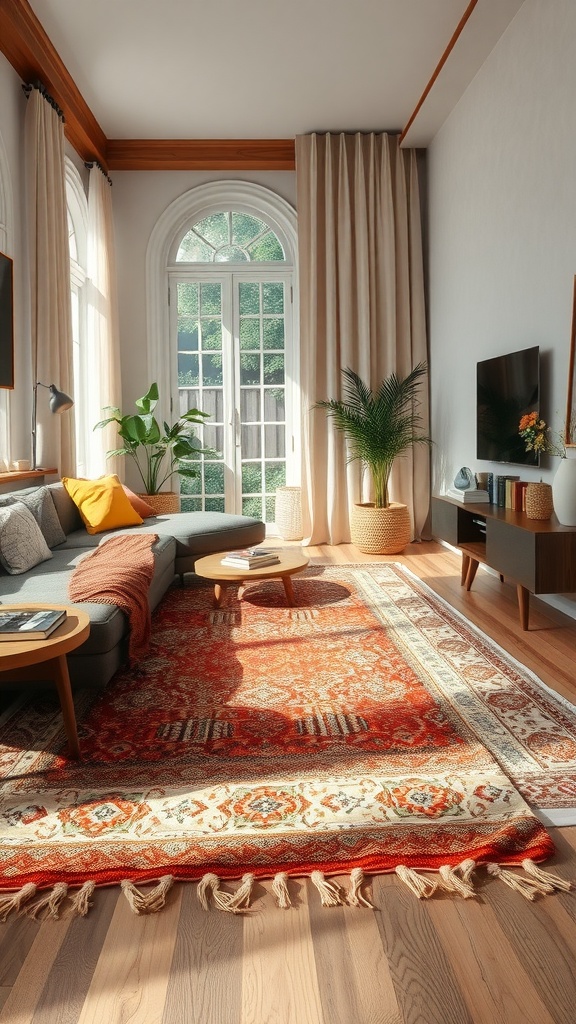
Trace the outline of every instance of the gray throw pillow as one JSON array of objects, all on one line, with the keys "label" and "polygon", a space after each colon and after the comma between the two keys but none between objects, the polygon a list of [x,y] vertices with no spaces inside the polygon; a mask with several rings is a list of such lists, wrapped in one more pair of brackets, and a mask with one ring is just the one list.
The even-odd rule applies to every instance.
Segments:
[{"label": "gray throw pillow", "polygon": [[10,575],[17,575],[27,571],[36,565],[53,557],[39,527],[32,513],[23,502],[14,502],[13,504],[0,508],[0,562]]},{"label": "gray throw pillow", "polygon": [[31,489],[27,489],[21,492],[14,492],[4,495],[0,495],[0,507],[12,505],[16,502],[22,502],[32,513],[39,526],[49,548],[54,547],[66,541],[66,536],[60,522],[51,492],[46,485]]}]

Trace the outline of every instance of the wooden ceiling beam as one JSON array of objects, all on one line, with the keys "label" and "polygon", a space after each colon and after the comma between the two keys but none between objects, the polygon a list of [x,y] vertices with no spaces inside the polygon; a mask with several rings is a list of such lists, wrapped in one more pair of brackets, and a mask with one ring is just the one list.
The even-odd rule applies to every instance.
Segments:
[{"label": "wooden ceiling beam", "polygon": [[293,139],[221,140],[107,140],[107,163],[110,170],[295,170],[295,143]]},{"label": "wooden ceiling beam", "polygon": [[0,0],[0,49],[25,83],[34,83],[39,80],[63,111],[65,119],[65,134],[71,145],[85,161],[97,160],[106,170],[106,137],[27,0]]}]

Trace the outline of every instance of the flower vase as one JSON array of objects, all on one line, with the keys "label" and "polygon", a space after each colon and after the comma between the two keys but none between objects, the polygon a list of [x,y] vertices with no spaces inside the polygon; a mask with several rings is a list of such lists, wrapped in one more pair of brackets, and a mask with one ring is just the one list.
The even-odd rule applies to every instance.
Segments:
[{"label": "flower vase", "polygon": [[560,464],[552,482],[552,486],[554,510],[558,520],[561,525],[572,527],[576,527],[576,458],[565,457],[560,460]]}]

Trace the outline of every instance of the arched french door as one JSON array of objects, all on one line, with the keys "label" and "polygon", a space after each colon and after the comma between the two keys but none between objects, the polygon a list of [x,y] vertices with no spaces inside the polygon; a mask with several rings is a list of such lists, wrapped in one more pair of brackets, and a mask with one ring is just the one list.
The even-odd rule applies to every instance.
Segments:
[{"label": "arched french door", "polygon": [[[172,413],[196,406],[211,417],[198,432],[204,446],[217,450],[218,457],[201,459],[198,479],[181,481],[183,510],[210,510],[238,512],[263,518],[270,525],[274,519],[274,497],[277,486],[298,481],[299,421],[297,348],[295,334],[294,238],[282,222],[287,204],[266,189],[237,182],[219,183],[190,192],[189,217],[180,217],[167,253],[169,359],[167,368]],[[276,200],[282,216],[275,215]]]}]

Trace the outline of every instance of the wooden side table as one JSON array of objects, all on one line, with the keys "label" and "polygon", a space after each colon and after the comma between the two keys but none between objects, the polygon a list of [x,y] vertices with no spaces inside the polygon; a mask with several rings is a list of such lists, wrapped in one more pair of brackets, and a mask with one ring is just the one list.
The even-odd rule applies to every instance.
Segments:
[{"label": "wooden side table", "polygon": [[61,604],[47,604],[28,603],[2,605],[2,610],[16,610],[20,608],[41,609],[66,609],[67,619],[45,640],[0,641],[0,681],[29,682],[47,679],[54,681],[59,696],[70,757],[78,759],[80,754],[74,706],[67,663],[66,654],[80,646],[89,637],[90,627],[89,615],[83,611]]}]

